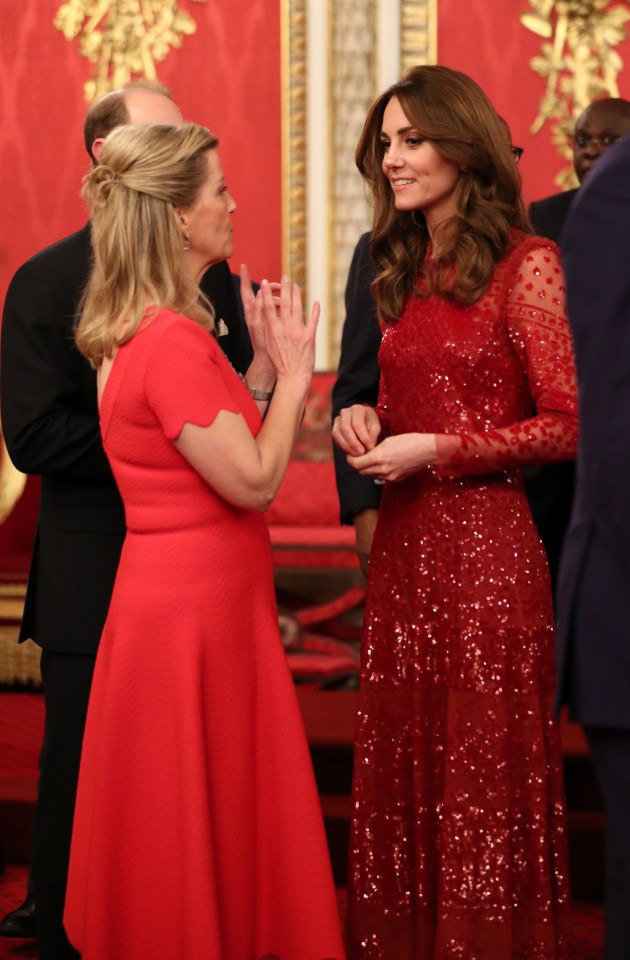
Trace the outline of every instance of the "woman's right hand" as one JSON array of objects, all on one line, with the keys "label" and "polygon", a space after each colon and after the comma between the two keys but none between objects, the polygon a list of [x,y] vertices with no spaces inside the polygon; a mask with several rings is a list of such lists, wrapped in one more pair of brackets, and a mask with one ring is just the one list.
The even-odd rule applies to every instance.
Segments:
[{"label": "woman's right hand", "polygon": [[257,296],[257,305],[262,312],[266,353],[275,370],[278,380],[289,378],[297,379],[306,385],[310,384],[315,362],[315,336],[320,313],[320,306],[318,302],[314,302],[309,320],[304,324],[303,312],[300,287],[286,275],[281,278],[279,297],[279,304],[269,281],[263,280]]},{"label": "woman's right hand", "polygon": [[332,434],[334,442],[348,455],[357,457],[365,454],[374,448],[381,432],[381,426],[378,416],[372,407],[356,404],[350,407],[342,409],[339,414],[334,420]]}]

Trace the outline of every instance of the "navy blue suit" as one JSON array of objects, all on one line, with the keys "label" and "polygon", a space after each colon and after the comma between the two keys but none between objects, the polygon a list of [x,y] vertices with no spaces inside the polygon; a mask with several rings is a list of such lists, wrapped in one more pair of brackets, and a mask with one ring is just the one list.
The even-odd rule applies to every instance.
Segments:
[{"label": "navy blue suit", "polygon": [[574,506],[562,556],[557,591],[558,633],[558,703],[568,703],[572,719],[584,724],[605,798],[607,821],[606,960],[626,960],[630,955],[630,832],[627,821],[630,813],[630,136],[609,149],[589,175],[575,199],[563,233],[563,249],[568,295],[568,311],[575,337],[580,409],[580,438]]}]

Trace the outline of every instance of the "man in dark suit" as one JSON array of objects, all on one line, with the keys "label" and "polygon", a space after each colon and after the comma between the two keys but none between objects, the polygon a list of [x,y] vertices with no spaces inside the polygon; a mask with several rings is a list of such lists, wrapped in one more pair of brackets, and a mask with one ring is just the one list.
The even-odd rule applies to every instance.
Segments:
[{"label": "man in dark suit", "polygon": [[[580,185],[601,155],[616,141],[630,132],[630,102],[620,98],[604,98],[593,102],[581,113],[576,122],[573,137],[573,162],[576,176]],[[532,203],[529,209],[529,214],[536,233],[546,237],[561,245],[563,227],[568,213],[579,188],[575,188]]]},{"label": "man in dark suit", "polygon": [[[575,462],[569,461],[530,469],[524,472],[526,488],[533,515],[547,554],[554,590],[562,545],[568,524],[574,492],[575,474]],[[575,172],[580,185],[584,182],[593,166],[612,144],[630,132],[630,101],[618,98],[606,98],[595,101],[586,108],[577,119],[573,139],[573,159]],[[561,245],[565,220],[580,189],[576,188],[530,204],[529,212],[535,232]]]},{"label": "man in dark suit", "polygon": [[[1,390],[3,431],[12,461],[24,473],[41,475],[41,502],[20,639],[31,638],[42,647],[41,664],[46,713],[34,831],[29,899],[1,922],[4,936],[37,935],[39,956],[45,960],[79,957],[66,938],[62,922],[72,822],[82,738],[96,652],[109,603],[125,531],[122,503],[101,444],[94,372],[73,344],[73,322],[89,270],[90,239],[88,226],[37,254],[18,270],[8,290],[3,316]],[[147,84],[131,85],[97,100],[85,118],[85,138],[89,153],[96,161],[105,135],[121,123],[181,123],[182,115],[163,87]],[[252,356],[250,340],[239,316],[229,268],[223,262],[207,271],[201,285],[215,305],[221,344],[235,366],[244,372]]]},{"label": "man in dark suit", "polygon": [[630,568],[630,269],[630,135],[611,148],[582,186],[565,226],[563,256],[566,274],[569,315],[574,332],[578,377],[580,424],[576,495],[562,557],[558,585],[558,703],[568,703],[572,719],[584,725],[604,797],[606,809],[606,935],[605,960],[627,960],[630,956]]}]

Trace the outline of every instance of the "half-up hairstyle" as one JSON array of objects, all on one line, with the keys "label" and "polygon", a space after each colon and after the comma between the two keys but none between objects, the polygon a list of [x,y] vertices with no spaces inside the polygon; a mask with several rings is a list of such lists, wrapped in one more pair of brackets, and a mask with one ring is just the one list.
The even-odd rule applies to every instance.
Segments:
[{"label": "half-up hairstyle", "polygon": [[208,330],[215,328],[213,307],[184,269],[183,237],[176,208],[193,206],[207,177],[207,151],[216,148],[219,140],[205,128],[194,124],[170,125],[123,125],[111,132],[103,143],[99,164],[85,177],[83,192],[90,210],[93,259],[91,273],[80,305],[76,341],[79,349],[97,369],[106,356],[135,333],[148,308],[155,312],[165,307],[185,314]]},{"label": "half-up hairstyle", "polygon": [[[372,251],[378,274],[371,287],[382,319],[391,322],[400,316],[406,296],[414,292],[424,297],[432,293],[468,305],[479,299],[487,288],[495,265],[515,241],[515,230],[532,233],[521,196],[521,183],[504,125],[481,88],[470,77],[446,67],[431,65],[415,67],[377,98],[370,108],[356,151],[356,165],[371,189],[374,211]],[[392,188],[383,170],[382,122],[385,109],[392,97],[397,98],[404,113],[421,138],[428,140],[443,158],[456,164],[461,171],[456,193],[457,215],[439,226],[439,254],[432,261],[429,271],[424,262],[430,237],[422,211],[397,211]]]}]

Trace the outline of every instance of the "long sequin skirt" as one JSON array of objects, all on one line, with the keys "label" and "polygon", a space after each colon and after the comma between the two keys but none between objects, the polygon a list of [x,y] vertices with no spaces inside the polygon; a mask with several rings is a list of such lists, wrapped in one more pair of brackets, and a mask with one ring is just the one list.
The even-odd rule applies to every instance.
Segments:
[{"label": "long sequin skirt", "polygon": [[430,473],[386,488],[371,560],[363,642],[360,705],[356,738],[346,938],[349,960],[559,960],[568,956],[569,889],[565,810],[559,732],[551,714],[554,686],[553,612],[545,558],[518,478],[504,473],[492,479],[441,480]]}]

